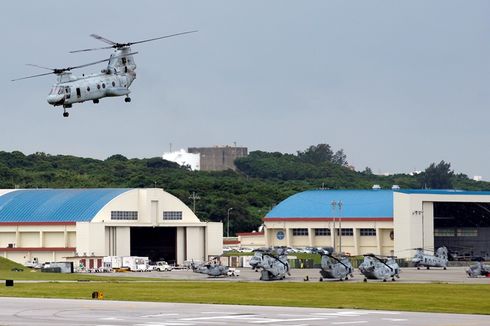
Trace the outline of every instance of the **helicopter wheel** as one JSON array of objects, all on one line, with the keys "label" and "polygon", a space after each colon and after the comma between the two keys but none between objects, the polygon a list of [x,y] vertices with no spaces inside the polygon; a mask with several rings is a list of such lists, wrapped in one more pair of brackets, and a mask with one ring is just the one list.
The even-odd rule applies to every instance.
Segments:
[{"label": "helicopter wheel", "polygon": [[367,282],[367,278],[365,278],[364,277],[363,282]]},{"label": "helicopter wheel", "polygon": [[99,99],[94,99],[93,102],[94,104],[98,104],[99,103]]},{"label": "helicopter wheel", "polygon": [[387,282],[387,280],[385,279],[383,279],[383,282]]},{"label": "helicopter wheel", "polygon": [[323,278],[321,276],[319,279],[319,282],[323,282]]},{"label": "helicopter wheel", "polygon": [[69,115],[69,113],[65,111],[64,113],[63,111],[63,117],[68,117]]},{"label": "helicopter wheel", "polygon": [[125,102],[129,103],[130,101],[131,103],[131,98],[130,97],[126,97],[125,100]]},{"label": "helicopter wheel", "polygon": [[392,281],[393,282],[395,282],[395,278],[393,276]]},{"label": "helicopter wheel", "polygon": [[417,270],[420,270],[420,267],[417,267]]},{"label": "helicopter wheel", "polygon": [[443,266],[443,270],[446,270],[448,268],[444,267]]},{"label": "helicopter wheel", "polygon": [[431,269],[429,268],[431,267],[427,266],[427,270]]},{"label": "helicopter wheel", "polygon": [[346,276],[345,279],[346,281],[349,280],[348,276]]}]

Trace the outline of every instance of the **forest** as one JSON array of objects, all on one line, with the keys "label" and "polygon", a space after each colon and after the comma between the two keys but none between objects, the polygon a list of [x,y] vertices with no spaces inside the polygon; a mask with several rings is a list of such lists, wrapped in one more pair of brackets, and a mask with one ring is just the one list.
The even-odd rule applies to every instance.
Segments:
[{"label": "forest", "polygon": [[246,157],[235,160],[236,171],[231,170],[216,172],[194,171],[158,157],[140,159],[136,158],[128,158],[119,154],[113,155],[104,160],[63,155],[52,155],[40,152],[26,155],[18,151],[8,152],[0,151],[0,188],[142,188],[159,187],[176,196],[190,207],[193,207],[192,193],[200,197],[195,203],[196,214],[202,221],[225,221],[228,208],[234,208],[230,213],[230,233],[255,231],[262,223],[262,219],[272,207],[293,194],[301,191],[315,189],[369,189],[376,183],[384,189],[390,189],[394,184],[403,189],[439,189],[490,190],[490,182],[474,181],[463,174],[455,174],[448,162],[431,163],[422,173],[416,175],[400,174],[385,176],[374,175],[369,167],[357,172],[348,164],[346,155],[343,150],[333,151],[328,144],[318,144],[293,154],[274,152],[253,151]]}]

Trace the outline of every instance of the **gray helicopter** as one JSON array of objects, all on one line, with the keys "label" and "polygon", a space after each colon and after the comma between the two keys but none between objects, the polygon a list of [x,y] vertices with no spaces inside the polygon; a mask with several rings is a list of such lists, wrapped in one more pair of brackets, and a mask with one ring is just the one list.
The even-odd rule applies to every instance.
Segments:
[{"label": "gray helicopter", "polygon": [[390,278],[395,282],[395,277],[399,278],[400,271],[400,267],[396,262],[393,256],[390,256],[385,259],[377,256],[373,254],[365,254],[364,257],[364,261],[359,266],[360,271],[365,277],[363,281],[367,283],[367,279],[379,279],[385,282]]},{"label": "gray helicopter", "polygon": [[321,276],[319,280],[322,282],[324,278],[331,279],[337,279],[341,281],[350,279],[348,278],[353,276],[353,268],[348,256],[342,255],[334,256],[333,253],[334,252],[333,248],[325,248],[318,252],[322,257],[321,262],[321,268],[320,272]]},{"label": "gray helicopter", "polygon": [[471,278],[474,278],[482,276],[485,277],[490,277],[490,267],[485,265],[484,262],[483,258],[481,258],[472,266],[466,271],[467,275]]},{"label": "gray helicopter", "polygon": [[412,257],[412,262],[417,269],[420,269],[420,267],[426,267],[428,270],[431,267],[441,267],[446,271],[448,264],[448,250],[444,245],[435,251],[434,255],[427,254],[423,248],[415,248],[416,252],[413,258]]},{"label": "gray helicopter", "polygon": [[194,264],[194,262],[191,263],[191,267],[193,271],[194,272],[199,273],[206,274],[210,277],[228,276],[229,267],[227,266],[222,265],[220,261],[219,262],[219,257],[215,257],[215,258],[208,262],[200,264]]},{"label": "gray helicopter", "polygon": [[281,280],[285,278],[286,274],[290,276],[290,267],[287,258],[286,248],[282,248],[270,249],[258,249],[254,250],[254,256],[250,259],[250,264],[254,270],[257,270],[262,267],[260,280],[264,281],[277,280]]}]

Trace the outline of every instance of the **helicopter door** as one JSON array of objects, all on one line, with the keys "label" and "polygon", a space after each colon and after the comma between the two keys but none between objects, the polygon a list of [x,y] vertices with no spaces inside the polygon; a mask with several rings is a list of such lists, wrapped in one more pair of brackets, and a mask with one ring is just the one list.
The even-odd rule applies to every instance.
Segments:
[{"label": "helicopter door", "polygon": [[70,99],[71,95],[71,91],[70,87],[65,87],[65,99]]},{"label": "helicopter door", "polygon": [[81,96],[81,92],[80,88],[76,88],[77,99],[78,98],[82,97]]}]

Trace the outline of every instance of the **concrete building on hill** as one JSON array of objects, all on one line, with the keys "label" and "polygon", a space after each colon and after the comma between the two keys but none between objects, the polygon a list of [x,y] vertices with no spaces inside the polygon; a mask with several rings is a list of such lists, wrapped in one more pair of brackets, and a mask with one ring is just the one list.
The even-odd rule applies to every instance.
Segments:
[{"label": "concrete building on hill", "polygon": [[213,147],[194,147],[188,148],[188,153],[200,154],[200,171],[220,171],[229,169],[236,170],[234,162],[237,158],[244,157],[248,156],[248,150],[246,147],[226,146],[217,146]]},{"label": "concrete building on hill", "polygon": [[154,260],[164,259],[170,262],[182,263],[186,260],[203,260],[222,253],[222,223],[203,222],[179,199],[161,189],[37,189],[21,190],[14,189],[0,190],[0,255],[11,260],[21,263],[37,258],[40,262],[53,261],[62,261],[69,257],[80,257],[79,261],[87,262],[87,267],[101,267],[102,259],[92,257],[113,256],[147,256]]}]

